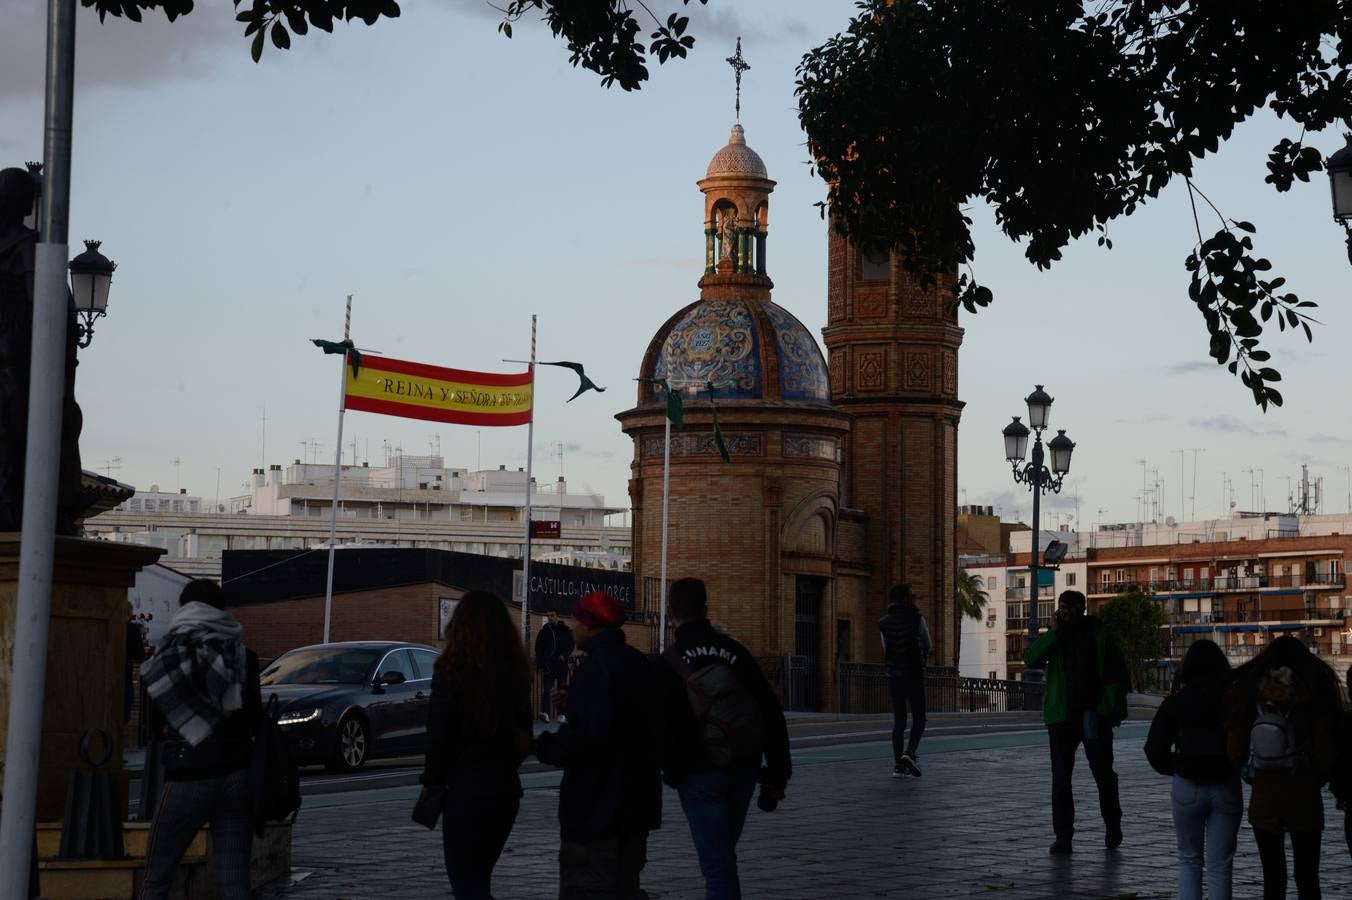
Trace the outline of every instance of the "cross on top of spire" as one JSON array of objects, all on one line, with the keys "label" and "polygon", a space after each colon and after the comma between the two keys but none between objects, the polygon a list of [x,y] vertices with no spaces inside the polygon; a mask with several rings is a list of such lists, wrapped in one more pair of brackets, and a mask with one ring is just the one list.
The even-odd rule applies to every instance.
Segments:
[{"label": "cross on top of spire", "polygon": [[736,53],[725,60],[734,69],[736,86],[736,100],[735,105],[736,121],[740,121],[740,85],[743,72],[748,71],[750,67],[743,57],[741,49],[740,36],[738,36],[736,43]]}]

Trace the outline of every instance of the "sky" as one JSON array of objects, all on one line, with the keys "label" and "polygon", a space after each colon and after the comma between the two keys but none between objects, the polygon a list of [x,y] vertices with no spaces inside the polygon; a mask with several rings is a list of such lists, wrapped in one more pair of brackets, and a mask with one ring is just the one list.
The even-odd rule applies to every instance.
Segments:
[{"label": "sky", "polygon": [[[800,56],[847,25],[852,0],[717,0],[685,7],[696,43],[690,58],[657,67],[641,92],[602,89],[596,75],[569,66],[566,50],[539,21],[518,22],[511,41],[496,33],[497,12],[477,0],[407,2],[401,18],[313,33],[254,64],[227,2],[211,0],[172,26],[153,13],[140,25],[79,10],[71,222],[72,256],[91,237],[117,265],[108,309],[78,367],[84,465],[142,488],[184,489],[208,499],[239,494],[252,467],[334,457],[338,366],[307,340],[341,337],[344,297],[353,294],[353,335],[359,346],[404,359],[475,370],[508,371],[529,352],[530,315],[539,314],[539,358],[580,360],[605,391],[564,404],[577,385],[566,369],[539,370],[534,473],[625,505],[632,448],[613,415],[632,406],[641,356],[662,322],[696,296],[703,261],[702,198],[695,184],[733,124],[733,79],[726,61],[739,34],[751,69],[743,78],[742,125],[773,179],[768,255],[775,299],[818,336],[826,318],[826,227],[814,205],[826,190],[810,173],[792,89]],[[1323,175],[1282,195],[1262,183],[1267,149],[1298,130],[1264,112],[1197,169],[1196,182],[1228,216],[1257,225],[1256,246],[1303,298],[1319,301],[1314,344],[1292,333],[1265,335],[1287,403],[1263,414],[1237,379],[1208,359],[1205,324],[1187,297],[1183,261],[1196,239],[1182,184],[1110,231],[1114,250],[1076,243],[1050,271],[1038,272],[977,205],[975,274],[997,294],[991,308],[961,317],[959,503],[994,505],[1005,518],[1030,518],[1031,500],[1004,463],[1000,432],[1037,382],[1055,397],[1050,421],[1077,442],[1070,479],[1044,506],[1044,528],[1140,520],[1144,482],[1156,499],[1146,516],[1214,517],[1230,507],[1282,510],[1302,464],[1324,479],[1326,512],[1352,508],[1352,418],[1346,413],[1351,269]],[[0,42],[0,163],[14,166],[41,156],[44,5],[40,0],[0,0],[7,24]],[[440,450],[451,466],[525,466],[525,428],[474,429],[351,412],[346,419],[344,459],[383,464],[387,445],[415,455]],[[1333,132],[1308,138],[1326,154],[1343,144]]]}]

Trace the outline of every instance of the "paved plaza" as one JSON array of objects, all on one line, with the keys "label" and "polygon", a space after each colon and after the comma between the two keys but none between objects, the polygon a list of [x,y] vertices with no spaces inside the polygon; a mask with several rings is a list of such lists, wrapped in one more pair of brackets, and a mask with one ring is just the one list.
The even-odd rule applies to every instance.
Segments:
[{"label": "paved plaza", "polygon": [[[1176,897],[1174,841],[1167,780],[1149,769],[1142,754],[1145,724],[1138,722],[1119,730],[1117,766],[1121,781],[1126,841],[1119,851],[1106,851],[1091,778],[1081,756],[1075,775],[1081,829],[1071,858],[1050,858],[1049,771],[1044,733],[1039,729],[987,735],[942,736],[944,720],[937,720],[936,736],[923,747],[923,779],[891,781],[888,745],[878,740],[795,751],[796,769],[786,802],[772,815],[752,808],[740,850],[743,891],[748,898],[1001,898],[1102,898],[1139,900]],[[270,898],[417,898],[450,896],[441,859],[440,832],[428,832],[408,819],[416,788],[407,786],[360,793],[308,797],[295,831],[293,884],[270,889]],[[556,775],[530,775],[520,816],[494,877],[497,900],[543,900],[556,896]],[[667,791],[663,828],[652,836],[643,884],[654,899],[701,898],[702,884],[689,834],[674,792]],[[1322,871],[1326,897],[1341,897],[1340,886],[1352,883],[1352,867],[1330,802]],[[1259,897],[1262,879],[1250,830],[1243,827],[1235,874],[1236,898]],[[860,724],[860,731],[876,731],[881,723]]]}]

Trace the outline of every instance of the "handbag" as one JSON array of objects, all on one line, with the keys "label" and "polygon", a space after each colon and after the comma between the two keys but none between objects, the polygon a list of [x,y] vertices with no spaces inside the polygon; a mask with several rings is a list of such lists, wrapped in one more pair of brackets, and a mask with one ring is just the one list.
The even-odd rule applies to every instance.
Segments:
[{"label": "handbag", "polygon": [[413,821],[429,829],[435,829],[443,808],[447,790],[445,786],[434,786],[424,785],[410,815]]}]

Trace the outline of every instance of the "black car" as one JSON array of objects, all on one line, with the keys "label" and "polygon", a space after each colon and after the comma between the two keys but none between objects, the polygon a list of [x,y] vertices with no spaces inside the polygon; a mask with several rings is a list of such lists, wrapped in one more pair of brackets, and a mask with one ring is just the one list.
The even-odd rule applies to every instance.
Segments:
[{"label": "black car", "polygon": [[361,768],[369,758],[421,753],[425,750],[427,713],[433,666],[440,651],[427,645],[386,641],[325,643],[294,649],[275,659],[260,675],[265,706],[274,695],[278,700],[279,724],[288,737],[295,760],[300,765],[322,763],[336,771],[351,771]]}]

